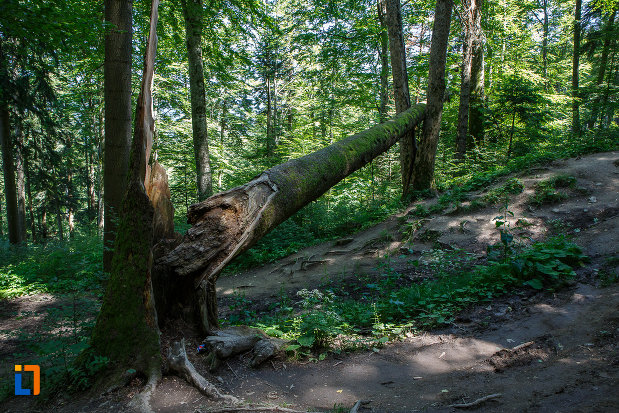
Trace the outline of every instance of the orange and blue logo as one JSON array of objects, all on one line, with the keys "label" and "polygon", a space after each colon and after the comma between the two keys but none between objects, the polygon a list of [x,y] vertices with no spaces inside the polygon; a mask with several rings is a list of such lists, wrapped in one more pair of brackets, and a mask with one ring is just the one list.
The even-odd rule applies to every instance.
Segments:
[{"label": "orange and blue logo", "polygon": [[[40,365],[15,365],[15,395],[23,395],[27,396],[32,395],[39,395],[40,391]],[[27,372],[33,372],[33,389],[22,389],[22,379],[23,378],[22,371]]]}]

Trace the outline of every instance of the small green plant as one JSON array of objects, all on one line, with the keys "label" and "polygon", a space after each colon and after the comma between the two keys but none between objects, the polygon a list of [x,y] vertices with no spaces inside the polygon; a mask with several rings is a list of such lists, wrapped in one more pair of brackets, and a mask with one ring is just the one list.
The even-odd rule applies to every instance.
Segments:
[{"label": "small green plant", "polygon": [[346,332],[349,327],[333,309],[333,305],[335,296],[331,291],[322,292],[316,289],[312,290],[302,289],[296,293],[302,299],[301,304],[303,311],[300,317],[301,320],[298,326],[299,334],[296,340],[301,346],[309,348],[317,348],[326,347],[333,338]]},{"label": "small green plant", "polygon": [[576,184],[576,178],[568,175],[557,175],[548,179],[538,182],[535,187],[535,193],[529,198],[529,203],[536,206],[547,204],[557,203],[567,199],[568,194],[563,191],[558,191],[557,188],[565,189],[568,188],[574,188]]},{"label": "small green plant", "polygon": [[430,215],[430,212],[426,206],[422,204],[417,204],[413,210],[411,210],[410,214],[417,217],[424,218]]}]

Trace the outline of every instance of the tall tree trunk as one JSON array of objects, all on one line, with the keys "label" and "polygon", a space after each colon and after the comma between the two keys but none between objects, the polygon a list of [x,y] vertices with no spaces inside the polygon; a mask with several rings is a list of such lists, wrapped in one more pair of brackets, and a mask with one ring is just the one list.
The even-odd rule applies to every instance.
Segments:
[{"label": "tall tree trunk", "polygon": [[[247,184],[213,196],[201,203],[192,205],[188,213],[188,219],[193,225],[188,231],[181,244],[157,261],[158,265],[154,272],[161,274],[172,274],[166,285],[157,287],[164,289],[167,299],[175,303],[195,304],[191,292],[197,289],[204,292],[198,309],[203,327],[207,331],[218,325],[215,283],[220,272],[231,259],[249,248],[262,237],[282,222],[327,191],[334,185],[384,152],[414,128],[423,118],[425,105],[416,105],[391,120],[332,144],[316,152],[271,168]],[[171,308],[161,310],[160,315],[172,311]]]},{"label": "tall tree trunk", "polygon": [[272,111],[272,107],[271,86],[270,77],[267,76],[266,81],[267,100],[266,119],[266,152],[268,156],[272,156],[274,151],[273,126]]},{"label": "tall tree trunk", "polygon": [[47,211],[45,203],[44,203],[41,209],[41,220],[40,229],[41,237],[44,241],[48,236],[47,219]]},{"label": "tall tree trunk", "polygon": [[483,141],[483,114],[482,110],[484,89],[484,67],[483,44],[481,26],[481,9],[483,0],[463,0],[463,16],[465,28],[463,50],[463,62],[461,76],[460,96],[456,144],[456,158],[464,159],[467,150],[472,148],[475,141]]},{"label": "tall tree trunk", "polygon": [[456,143],[456,159],[463,159],[466,155],[468,132],[469,112],[471,85],[471,71],[473,47],[474,34],[475,16],[479,14],[476,10],[476,4],[474,0],[462,0],[462,6],[463,10],[462,17],[464,29],[463,56],[463,61],[461,71],[461,80]]},{"label": "tall tree trunk", "polygon": [[548,8],[548,0],[542,0],[543,18],[543,28],[542,51],[542,66],[543,64],[542,72],[545,84],[546,88],[548,84],[548,73],[547,75],[548,60],[547,56],[548,52],[549,23]]},{"label": "tall tree trunk", "polygon": [[110,276],[103,302],[91,339],[91,347],[94,354],[107,357],[111,360],[112,373],[122,373],[129,369],[133,369],[149,378],[149,383],[152,387],[161,373],[161,364],[159,334],[151,281],[153,226],[153,208],[145,190],[145,181],[154,125],[152,114],[152,98],[151,93],[154,59],[156,47],[156,28],[158,0],[153,0],[149,38],[146,50],[142,86],[137,103],[134,138],[132,142],[126,195],[123,200]]},{"label": "tall tree trunk", "polygon": [[[394,93],[396,112],[401,113],[407,110],[410,106],[410,98],[407,69],[406,66],[406,56],[402,24],[401,9],[400,0],[385,0],[386,8],[386,19],[389,38],[392,73],[394,88]],[[409,193],[412,177],[413,167],[415,160],[417,149],[417,145],[414,133],[412,130],[400,140],[400,158],[402,182],[402,196],[404,197]]]},{"label": "tall tree trunk", "polygon": [[199,202],[212,195],[212,174],[209,154],[206,109],[204,74],[201,42],[203,25],[203,0],[181,0],[182,9],[184,15],[189,68],[193,139],[196,168],[196,180]]},{"label": "tall tree trunk", "polygon": [[604,41],[602,51],[599,62],[599,68],[598,75],[596,79],[596,85],[598,89],[595,94],[595,98],[592,104],[592,110],[590,118],[587,125],[588,130],[593,128],[600,112],[600,107],[601,95],[599,90],[603,84],[608,63],[609,52],[610,52],[614,29],[614,23],[617,11],[613,10],[609,17],[605,27]]},{"label": "tall tree trunk", "polygon": [[485,63],[483,33],[481,25],[481,13],[483,5],[483,0],[475,0],[477,14],[475,22],[475,34],[472,47],[471,85],[470,89],[469,124],[467,148],[471,149],[476,145],[482,145],[484,140],[484,116],[485,94]]},{"label": "tall tree trunk", "polygon": [[15,164],[16,178],[17,200],[18,225],[19,229],[20,242],[25,242],[27,239],[26,214],[25,178],[24,163],[24,158],[23,137],[20,120],[16,120],[15,135],[16,138],[15,143]]},{"label": "tall tree trunk", "polygon": [[28,207],[29,216],[30,220],[30,225],[33,244],[37,242],[37,238],[35,220],[33,206],[32,194],[31,189],[31,180],[30,169],[27,162],[25,163],[26,183],[26,188]]},{"label": "tall tree trunk", "polygon": [[381,64],[380,71],[380,89],[379,118],[379,122],[382,123],[388,120],[388,108],[389,90],[388,85],[389,63],[389,40],[386,22],[386,13],[384,0],[377,0],[377,5],[378,17],[380,25],[380,31],[379,38],[380,48],[379,52]]},{"label": "tall tree trunk", "polygon": [[105,138],[103,112],[103,108],[100,109],[98,117],[98,126],[97,159],[96,175],[97,217],[97,230],[100,235],[104,230],[104,221],[105,223],[104,214],[105,209],[104,206],[104,196],[103,192],[104,188],[104,182],[102,170],[103,168],[103,162],[105,150]]},{"label": "tall tree trunk", "polygon": [[581,131],[580,122],[580,113],[579,74],[580,47],[581,27],[581,16],[582,0],[576,0],[574,19],[574,33],[573,42],[574,42],[573,51],[572,80],[572,132],[579,137]]},{"label": "tall tree trunk", "polygon": [[73,188],[73,165],[71,149],[72,149],[72,140],[70,136],[67,139],[67,143],[66,147],[68,156],[67,157],[67,178],[66,189],[65,193],[67,205],[67,219],[69,230],[69,239],[73,236],[75,227],[74,218],[74,204],[75,200],[73,198],[74,193]]},{"label": "tall tree trunk", "polygon": [[446,84],[445,82],[446,55],[453,4],[453,0],[437,0],[436,5],[429,61],[429,74],[427,94],[427,103],[426,118],[423,124],[422,137],[414,166],[412,186],[414,190],[422,190],[429,189],[433,183],[434,168],[436,152],[438,143]]},{"label": "tall tree trunk", "polygon": [[4,202],[4,195],[1,191],[0,194],[0,237],[4,237],[3,221],[2,206]]},{"label": "tall tree trunk", "polygon": [[105,271],[109,271],[111,267],[117,220],[125,190],[131,139],[131,123],[132,119],[131,96],[132,29],[132,0],[104,0],[105,21],[110,24],[110,28],[105,37],[104,88],[105,110],[104,190],[104,249],[103,262]]},{"label": "tall tree trunk", "polygon": [[21,235],[19,225],[18,211],[17,190],[15,176],[15,165],[13,155],[13,145],[10,130],[10,121],[8,108],[5,106],[0,106],[0,143],[2,151],[4,184],[4,188],[6,199],[6,204],[7,218],[9,242],[13,244],[17,244],[21,242]]}]

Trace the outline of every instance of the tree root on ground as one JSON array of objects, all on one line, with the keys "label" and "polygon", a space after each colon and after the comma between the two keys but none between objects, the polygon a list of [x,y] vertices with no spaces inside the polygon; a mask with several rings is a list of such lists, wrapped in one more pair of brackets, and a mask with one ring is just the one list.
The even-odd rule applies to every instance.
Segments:
[{"label": "tree root on ground", "polygon": [[215,386],[198,373],[196,369],[188,359],[186,354],[184,338],[179,342],[173,342],[168,351],[168,361],[170,371],[175,373],[179,376],[198,389],[205,396],[231,404],[239,404],[243,402],[234,396],[222,394]]},{"label": "tree root on ground", "polygon": [[252,355],[250,363],[251,367],[256,367],[279,352],[288,342],[278,338],[270,337],[259,329],[243,326],[236,326],[215,332],[214,334],[207,337],[204,342],[209,349],[210,353],[207,359],[211,371],[214,371],[219,365],[221,361],[234,355],[252,351]]}]

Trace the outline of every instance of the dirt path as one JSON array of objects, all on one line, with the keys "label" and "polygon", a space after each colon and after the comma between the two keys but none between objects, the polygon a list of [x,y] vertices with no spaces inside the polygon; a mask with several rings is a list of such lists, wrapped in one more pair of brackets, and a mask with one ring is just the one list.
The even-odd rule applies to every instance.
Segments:
[{"label": "dirt path", "polygon": [[[601,271],[617,272],[617,261],[609,262],[608,258],[617,257],[619,240],[619,152],[611,152],[557,162],[521,176],[526,191],[511,198],[510,208],[516,217],[526,219],[531,225],[518,230],[520,235],[539,239],[555,232],[569,233],[593,260],[579,271],[579,283],[555,295],[516,295],[474,308],[459,316],[450,328],[410,337],[377,350],[330,356],[323,361],[304,364],[280,359],[256,369],[248,369],[246,357],[236,357],[223,364],[212,379],[226,392],[251,402],[290,407],[300,410],[324,411],[338,407],[347,412],[357,400],[368,401],[359,412],[449,412],[459,410],[448,406],[497,393],[502,395],[477,406],[477,411],[506,412],[603,412],[619,410],[619,284],[604,288],[597,286],[595,274]],[[280,291],[291,293],[306,287],[314,288],[327,280],[354,278],[363,273],[375,273],[379,257],[390,255],[391,266],[405,273],[411,259],[424,259],[424,252],[436,246],[461,248],[480,256],[488,243],[496,242],[497,234],[493,219],[497,214],[497,207],[489,207],[465,214],[454,208],[445,214],[422,219],[411,216],[410,209],[352,237],[308,248],[279,262],[238,275],[222,278],[218,284],[223,316],[236,295],[241,294],[257,303],[260,308],[275,302]],[[151,404],[155,412],[196,412],[217,406],[179,379],[166,376],[159,385]],[[138,388],[133,387],[102,397],[79,396],[74,400],[59,400],[51,407],[37,409],[79,412],[131,411],[127,404]],[[563,203],[534,208],[527,202],[536,183],[558,173],[577,177],[577,185]],[[0,411],[33,411],[29,401],[22,399],[0,405]],[[190,355],[199,370],[206,371],[201,357]],[[10,327],[10,318],[0,318],[0,330]],[[22,301],[16,300],[9,308],[18,313]],[[188,338],[188,349],[198,344],[196,339]],[[413,234],[406,232],[413,225],[421,224]]]}]

